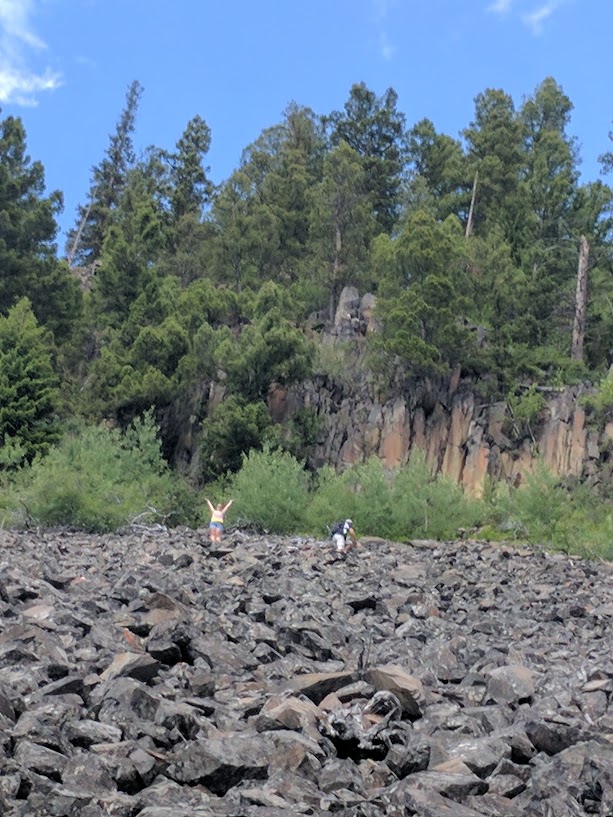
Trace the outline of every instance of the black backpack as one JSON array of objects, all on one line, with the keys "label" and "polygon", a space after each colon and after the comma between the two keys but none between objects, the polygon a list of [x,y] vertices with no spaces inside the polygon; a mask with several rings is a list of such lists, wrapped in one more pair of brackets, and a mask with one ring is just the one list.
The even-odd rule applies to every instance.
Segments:
[{"label": "black backpack", "polygon": [[330,532],[332,537],[333,536],[337,534],[343,534],[344,525],[344,521],[340,521],[340,522],[335,523],[332,527]]}]

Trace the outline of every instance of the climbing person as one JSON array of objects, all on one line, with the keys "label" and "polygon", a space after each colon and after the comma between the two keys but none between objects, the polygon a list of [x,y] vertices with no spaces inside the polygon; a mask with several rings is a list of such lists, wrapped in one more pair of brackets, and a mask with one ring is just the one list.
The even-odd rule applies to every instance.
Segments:
[{"label": "climbing person", "polygon": [[336,550],[337,554],[345,555],[358,546],[358,542],[356,534],[353,528],[353,524],[351,519],[347,519],[337,523],[331,528],[331,534]]},{"label": "climbing person", "polygon": [[224,529],[224,518],[226,513],[234,501],[232,498],[225,506],[222,507],[222,503],[218,503],[216,508],[207,497],[205,500],[211,512],[211,520],[209,525],[210,543],[219,543]]}]

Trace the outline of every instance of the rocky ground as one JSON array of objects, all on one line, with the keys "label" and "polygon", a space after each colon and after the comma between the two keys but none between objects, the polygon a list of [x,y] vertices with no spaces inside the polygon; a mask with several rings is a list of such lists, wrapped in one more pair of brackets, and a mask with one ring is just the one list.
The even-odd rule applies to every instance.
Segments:
[{"label": "rocky ground", "polygon": [[9,817],[118,815],[122,817],[264,817],[332,813],[349,817],[428,817],[613,815],[613,571],[610,565],[471,542],[394,544],[368,540],[344,561],[336,561],[327,543],[233,533],[212,550],[203,531],[141,531],[103,538],[72,533],[2,533],[0,541],[0,813]]}]

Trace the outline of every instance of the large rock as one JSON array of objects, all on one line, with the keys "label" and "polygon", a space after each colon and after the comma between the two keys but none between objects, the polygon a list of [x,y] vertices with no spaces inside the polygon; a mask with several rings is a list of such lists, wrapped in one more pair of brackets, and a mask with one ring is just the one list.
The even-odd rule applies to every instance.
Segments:
[{"label": "large rock", "polygon": [[[424,817],[604,816],[612,810],[613,664],[610,635],[613,588],[611,565],[470,541],[446,543],[418,539],[400,547],[378,539],[364,539],[357,557],[335,562],[327,558],[328,543],[302,537],[286,539],[231,532],[219,548],[210,549],[205,532],[182,530],[99,537],[62,533],[0,533],[4,591],[0,603],[0,810],[9,817],[133,817],[135,813],[156,817],[280,817],[287,814],[337,813],[352,817],[410,813]],[[452,433],[444,432],[444,410],[423,415],[424,424],[441,423],[441,433],[430,454],[440,458],[461,438],[463,402],[458,381],[451,402],[460,413]],[[557,417],[569,426],[572,410]]]}]

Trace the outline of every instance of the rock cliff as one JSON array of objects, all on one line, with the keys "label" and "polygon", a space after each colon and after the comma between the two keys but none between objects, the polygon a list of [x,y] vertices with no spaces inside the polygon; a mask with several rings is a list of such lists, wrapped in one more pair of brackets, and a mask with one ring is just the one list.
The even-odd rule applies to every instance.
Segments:
[{"label": "rock cliff", "polygon": [[[343,373],[322,373],[309,382],[288,390],[277,388],[271,393],[269,403],[274,418],[278,421],[286,420],[302,409],[309,409],[320,419],[320,433],[311,455],[311,464],[316,467],[329,463],[340,469],[374,456],[380,457],[388,467],[395,468],[406,463],[414,450],[421,450],[434,474],[444,474],[461,484],[473,495],[481,495],[487,476],[519,484],[540,461],[556,475],[598,478],[613,434],[613,426],[599,430],[589,430],[580,399],[587,389],[583,386],[544,390],[545,406],[531,429],[522,431],[514,422],[505,402],[488,402],[481,399],[475,381],[460,379],[458,370],[445,378],[427,378],[403,384],[391,384],[381,395],[381,386],[358,365]],[[375,329],[372,318],[373,296],[360,297],[354,288],[345,288],[340,302],[334,326],[320,341],[342,359],[349,346],[363,345],[363,335]]]}]

